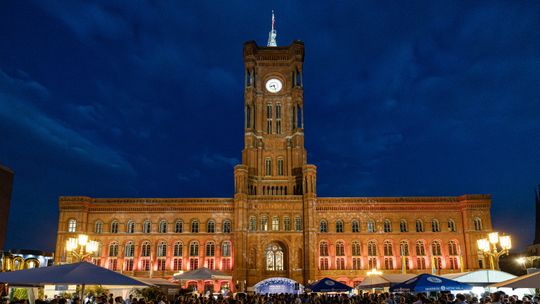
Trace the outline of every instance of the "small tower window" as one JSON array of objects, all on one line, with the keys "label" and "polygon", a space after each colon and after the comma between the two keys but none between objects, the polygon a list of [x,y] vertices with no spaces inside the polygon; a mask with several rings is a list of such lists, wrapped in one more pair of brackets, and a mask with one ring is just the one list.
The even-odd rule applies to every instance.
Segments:
[{"label": "small tower window", "polygon": [[268,157],[265,161],[265,175],[267,176],[271,176],[272,174],[272,160],[269,158]]},{"label": "small tower window", "polygon": [[251,128],[251,109],[249,105],[248,104],[245,108],[245,128]]},{"label": "small tower window", "polygon": [[282,176],[284,175],[283,170],[284,172],[284,160],[282,159],[278,159],[278,164],[277,162],[278,166],[277,169],[278,173],[277,171],[278,176]]},{"label": "small tower window", "polygon": [[267,104],[267,134],[272,134],[272,106],[271,104]]},{"label": "small tower window", "polygon": [[281,104],[278,103],[276,106],[276,134],[281,134]]}]

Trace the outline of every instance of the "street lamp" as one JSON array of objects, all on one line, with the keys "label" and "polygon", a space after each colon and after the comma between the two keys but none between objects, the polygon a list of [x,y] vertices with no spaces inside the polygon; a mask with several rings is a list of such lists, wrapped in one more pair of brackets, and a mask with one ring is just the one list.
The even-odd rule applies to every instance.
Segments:
[{"label": "street lamp", "polygon": [[484,255],[489,257],[490,263],[490,267],[492,270],[499,269],[499,260],[500,256],[507,254],[511,248],[511,238],[507,235],[499,236],[498,232],[493,232],[488,234],[488,238],[485,238],[477,240],[477,244],[478,248]]},{"label": "street lamp", "polygon": [[76,258],[77,262],[84,261],[88,257],[98,250],[98,246],[99,246],[98,242],[94,241],[88,241],[88,235],[83,234],[79,234],[77,238],[69,238],[66,242],[66,250],[70,253]]}]

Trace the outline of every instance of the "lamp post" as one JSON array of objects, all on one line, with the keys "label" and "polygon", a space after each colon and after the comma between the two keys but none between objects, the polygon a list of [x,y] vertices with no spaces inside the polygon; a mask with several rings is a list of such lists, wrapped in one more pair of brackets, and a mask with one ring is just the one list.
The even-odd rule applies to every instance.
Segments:
[{"label": "lamp post", "polygon": [[[70,253],[75,257],[77,262],[80,262],[91,256],[95,252],[98,250],[98,242],[94,241],[88,241],[88,235],[83,234],[79,234],[77,238],[69,238],[66,242],[66,251]],[[84,294],[85,284],[82,284],[80,291],[80,300],[82,304],[84,301]]]},{"label": "lamp post", "polygon": [[503,255],[507,254],[511,248],[511,240],[510,236],[506,235],[499,236],[498,232],[493,232],[488,234],[488,238],[485,238],[477,240],[478,249],[486,256],[488,256],[490,261],[490,268],[493,270],[499,270],[499,258]]},{"label": "lamp post", "polygon": [[97,251],[98,247],[98,242],[94,241],[88,241],[88,235],[83,234],[79,234],[77,238],[69,238],[66,242],[66,251],[75,257],[77,262],[83,261]]}]

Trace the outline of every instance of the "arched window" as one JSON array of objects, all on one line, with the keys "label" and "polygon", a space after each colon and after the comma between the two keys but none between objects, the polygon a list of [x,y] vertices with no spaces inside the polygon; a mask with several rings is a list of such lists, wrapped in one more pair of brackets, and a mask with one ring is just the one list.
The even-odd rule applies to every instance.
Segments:
[{"label": "arched window", "polygon": [[345,256],[345,247],[343,242],[342,241],[338,241],[337,243],[336,241],[336,256]]},{"label": "arched window", "polygon": [[440,228],[439,221],[436,219],[432,219],[432,232],[440,232]]},{"label": "arched window", "polygon": [[149,242],[148,241],[144,241],[141,247],[141,256],[144,257],[149,257],[151,252],[151,247]]},{"label": "arched window", "polygon": [[95,227],[94,232],[97,234],[101,234],[103,229],[103,223],[99,220],[95,222]]},{"label": "arched window", "polygon": [[182,233],[183,231],[183,222],[181,220],[177,220],[175,223],[175,233]]},{"label": "arched window", "polygon": [[132,241],[128,241],[126,244],[125,251],[125,256],[128,257],[133,257],[134,255],[135,247],[133,242]]},{"label": "arched window", "polygon": [[118,230],[119,226],[119,223],[117,221],[113,221],[111,224],[111,228],[110,232],[115,234],[118,233],[119,229]]},{"label": "arched window", "polygon": [[116,242],[112,242],[109,246],[109,257],[117,257],[118,255],[118,243]]},{"label": "arched window", "polygon": [[448,222],[448,230],[451,232],[456,232],[456,226],[455,222],[451,219],[449,219]]},{"label": "arched window", "polygon": [[77,227],[77,221],[74,219],[70,219],[68,222],[68,232],[75,232]]},{"label": "arched window", "polygon": [[199,222],[197,220],[193,220],[191,223],[191,233],[198,233],[199,231]]},{"label": "arched window", "polygon": [[278,231],[279,229],[279,217],[273,217],[272,220],[272,231]]},{"label": "arched window", "polygon": [[403,219],[401,219],[400,222],[400,232],[408,232],[408,228],[407,221]]},{"label": "arched window", "polygon": [[385,220],[384,221],[384,232],[392,232],[391,221],[387,219]]},{"label": "arched window", "polygon": [[327,233],[328,231],[327,222],[325,220],[321,220],[320,223],[320,232],[323,233]]},{"label": "arched window", "polygon": [[482,220],[480,218],[476,217],[474,220],[474,230],[479,231],[481,231],[483,229],[482,224]]},{"label": "arched window", "polygon": [[215,255],[215,247],[214,242],[210,241],[211,242],[207,242],[206,247],[206,256],[209,257],[214,257]]},{"label": "arched window", "polygon": [[450,256],[454,256],[458,255],[458,247],[456,241],[452,240],[450,242],[449,240],[448,247],[449,254]]},{"label": "arched window", "polygon": [[423,241],[421,240],[417,240],[415,246],[416,244],[416,255],[419,256],[425,256],[425,245]]},{"label": "arched window", "polygon": [[393,250],[391,241],[387,241],[389,240],[385,241],[384,240],[383,246],[384,252],[384,256],[392,256],[393,254]]},{"label": "arched window", "polygon": [[173,254],[175,257],[179,257],[183,256],[183,246],[182,242],[178,241],[174,243]]},{"label": "arched window", "polygon": [[321,243],[320,241],[319,255],[322,256],[328,256],[328,243],[324,241],[322,241]]},{"label": "arched window", "polygon": [[231,228],[232,224],[231,226],[231,221],[227,220],[226,219],[223,223],[223,233],[231,233]]},{"label": "arched window", "polygon": [[148,234],[149,233],[151,232],[151,222],[149,220],[145,220],[143,224],[143,232]]},{"label": "arched window", "polygon": [[127,233],[131,234],[135,232],[135,222],[131,220],[129,220],[127,224]]},{"label": "arched window", "polygon": [[257,220],[255,216],[251,216],[249,222],[249,231],[256,231],[257,224]]},{"label": "arched window", "polygon": [[377,247],[375,241],[369,241],[368,244],[368,256],[377,256]]},{"label": "arched window", "polygon": [[159,233],[167,233],[167,222],[165,220],[161,220],[159,224]]},{"label": "arched window", "polygon": [[376,230],[375,226],[375,222],[372,220],[368,220],[367,224],[367,228],[368,232],[375,232]]},{"label": "arched window", "polygon": [[424,229],[422,220],[418,219],[416,221],[416,232],[424,232]]},{"label": "arched window", "polygon": [[160,257],[164,257],[166,256],[167,246],[165,242],[163,241],[161,241],[158,245],[157,252],[157,256]]},{"label": "arched window", "polygon": [[268,217],[266,216],[262,216],[261,219],[261,231],[268,231]]},{"label": "arched window", "polygon": [[198,251],[199,249],[199,245],[197,241],[192,241],[190,244],[190,248],[189,255],[192,257],[197,256],[199,255]]},{"label": "arched window", "polygon": [[355,233],[360,232],[360,226],[358,221],[357,220],[353,220],[352,223],[352,232]]},{"label": "arched window", "polygon": [[437,256],[441,256],[441,246],[439,241],[435,240],[434,242],[433,240],[431,247],[432,251],[432,255]]},{"label": "arched window", "polygon": [[341,233],[344,232],[344,226],[343,221],[339,220],[337,221],[336,222],[336,231],[337,233]]},{"label": "arched window", "polygon": [[231,242],[229,241],[224,241],[222,244],[222,257],[230,257],[231,255]]},{"label": "arched window", "polygon": [[404,240],[400,242],[400,255],[403,256],[409,256],[409,249],[408,242]]},{"label": "arched window", "polygon": [[210,233],[215,233],[215,222],[213,220],[209,220],[207,223],[207,232]]},{"label": "arched window", "polygon": [[283,250],[280,245],[276,244],[269,244],[265,251],[266,269],[268,271],[283,271],[284,269],[284,254]]},{"label": "arched window", "polygon": [[360,256],[361,254],[361,250],[360,243],[357,241],[353,241],[352,244],[352,256]]}]

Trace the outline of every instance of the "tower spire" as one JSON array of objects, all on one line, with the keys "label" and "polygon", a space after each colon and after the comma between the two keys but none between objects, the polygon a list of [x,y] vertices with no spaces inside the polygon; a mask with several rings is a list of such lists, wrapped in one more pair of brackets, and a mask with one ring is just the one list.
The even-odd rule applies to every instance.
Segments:
[{"label": "tower spire", "polygon": [[275,29],[275,21],[274,12],[272,9],[272,25],[270,33],[269,31],[269,36],[267,46],[271,47],[275,47],[277,46],[277,42],[276,39],[277,33]]}]

